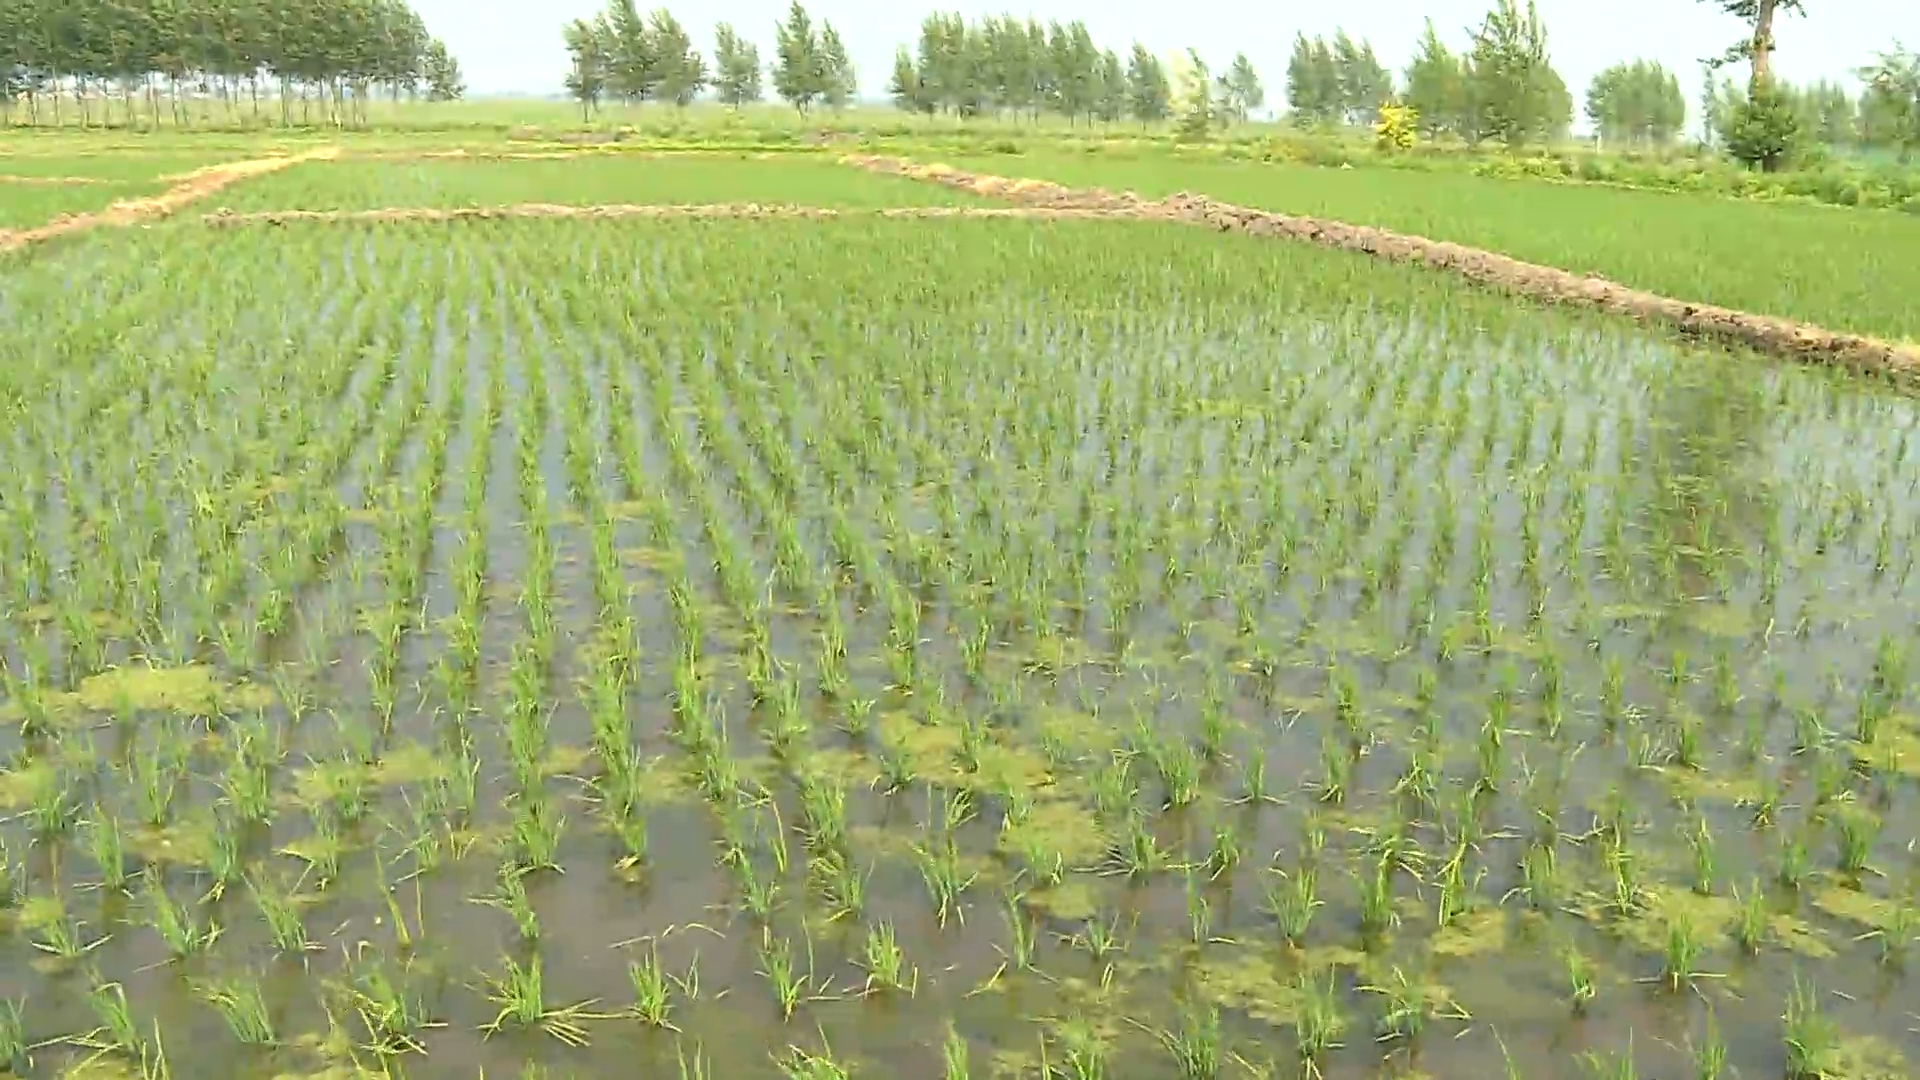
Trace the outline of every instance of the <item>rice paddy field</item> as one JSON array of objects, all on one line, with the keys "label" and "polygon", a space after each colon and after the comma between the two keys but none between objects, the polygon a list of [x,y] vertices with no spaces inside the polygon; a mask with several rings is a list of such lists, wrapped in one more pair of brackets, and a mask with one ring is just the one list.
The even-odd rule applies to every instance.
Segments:
[{"label": "rice paddy field", "polygon": [[1187,160],[1162,155],[1135,157],[1033,153],[950,158],[945,163],[985,173],[1046,179],[1074,186],[1097,186],[1159,198],[1185,189],[1249,207],[1368,225],[1488,249],[1531,262],[1600,276],[1667,296],[1804,320],[1831,329],[1920,341],[1920,220],[1896,211],[1855,212],[1827,206],[1769,205],[1712,196],[1390,169],[1339,170],[1299,165]]},{"label": "rice paddy field", "polygon": [[[1311,247],[1158,222],[992,218],[498,220],[205,227],[192,218],[66,237],[0,263],[0,661],[0,1066],[21,1077],[1111,1078],[1903,1078],[1920,1048],[1910,956],[1920,935],[1920,712],[1915,683],[1920,431],[1914,398],[1885,382],[1692,345],[1613,318],[1521,306],[1428,272]],[[219,203],[272,208],[609,199],[899,205],[955,195],[822,162],[308,162],[222,190]]]}]

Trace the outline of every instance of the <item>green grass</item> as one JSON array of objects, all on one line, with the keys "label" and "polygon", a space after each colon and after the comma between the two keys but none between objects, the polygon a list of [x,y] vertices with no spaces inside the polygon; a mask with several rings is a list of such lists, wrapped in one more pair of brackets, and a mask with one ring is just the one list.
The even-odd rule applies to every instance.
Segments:
[{"label": "green grass", "polygon": [[0,228],[25,229],[45,224],[59,216],[103,210],[116,200],[154,194],[164,189],[164,184],[137,182],[117,182],[81,185],[37,185],[11,184],[0,180]]},{"label": "green grass", "polygon": [[1920,217],[1908,214],[1745,202],[1716,197],[1480,177],[1454,172],[1324,168],[1161,158],[1122,158],[1036,154],[947,159],[956,168],[1122,190],[1156,198],[1184,190],[1251,207],[1373,226],[1499,251],[1523,260],[1601,276],[1656,293],[1884,337],[1920,339]]},{"label": "green grass", "polygon": [[400,207],[452,207],[541,202],[573,205],[755,202],[837,207],[946,205],[977,200],[931,185],[863,173],[827,158],[795,155],[778,157],[597,155],[560,159],[382,161],[352,160],[307,163],[231,190],[215,201],[238,210],[308,209],[315,210],[352,210]]}]

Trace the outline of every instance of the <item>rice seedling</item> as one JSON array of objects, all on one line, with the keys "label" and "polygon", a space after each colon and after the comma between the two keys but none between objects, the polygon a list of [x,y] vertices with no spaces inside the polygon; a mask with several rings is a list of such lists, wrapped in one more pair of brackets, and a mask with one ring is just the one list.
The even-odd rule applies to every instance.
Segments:
[{"label": "rice seedling", "polygon": [[1570,1003],[1576,1012],[1584,1011],[1597,995],[1593,962],[1575,945],[1569,944],[1560,953]]},{"label": "rice seedling", "polygon": [[971,1072],[969,1064],[970,1053],[967,1041],[949,1020],[946,1026],[942,1046],[943,1080],[970,1080]]},{"label": "rice seedling", "polygon": [[0,1066],[17,1075],[24,1075],[31,1066],[30,1048],[27,1042],[24,1016],[25,1004],[24,999],[5,998],[0,1000]]},{"label": "rice seedling", "polygon": [[642,959],[628,963],[628,975],[635,996],[631,1014],[643,1023],[659,1028],[678,1031],[669,1018],[672,1010],[671,978],[660,965],[657,948],[650,944],[648,952]]},{"label": "rice seedling", "polygon": [[1320,1063],[1327,1054],[1341,1046],[1339,1039],[1347,1024],[1332,972],[1323,981],[1310,972],[1302,972],[1294,987],[1298,997],[1298,1013],[1295,1023],[1296,1048],[1303,1069],[1311,1076],[1320,1076]]},{"label": "rice seedling", "polygon": [[242,977],[201,983],[195,989],[198,996],[217,1011],[235,1039],[245,1045],[268,1046],[277,1044],[273,1020],[257,977]]},{"label": "rice seedling", "polygon": [[498,1007],[495,1017],[480,1029],[484,1035],[491,1036],[509,1025],[538,1030],[567,1046],[580,1047],[588,1044],[588,1034],[583,1022],[595,1016],[590,1012],[592,1001],[561,1007],[550,1007],[546,1002],[543,965],[537,954],[523,965],[510,957],[502,957],[504,969],[499,975],[485,975],[487,1000]]},{"label": "rice seedling", "polygon": [[1795,1079],[1829,1076],[1841,1047],[1841,1034],[1834,1021],[1824,1012],[1817,989],[1796,975],[1786,1000],[1782,1035],[1786,1058],[1786,1075]]}]

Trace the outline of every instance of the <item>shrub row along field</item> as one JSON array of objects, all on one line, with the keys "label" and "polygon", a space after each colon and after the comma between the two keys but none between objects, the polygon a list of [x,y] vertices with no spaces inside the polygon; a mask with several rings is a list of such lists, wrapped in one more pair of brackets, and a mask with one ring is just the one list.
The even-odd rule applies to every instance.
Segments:
[{"label": "shrub row along field", "polygon": [[[1915,405],[1832,372],[1679,348],[1621,322],[1515,307],[1422,272],[1313,248],[1148,222],[526,220],[214,231],[183,223],[77,237],[0,272],[0,408],[13,465],[0,479],[5,721],[0,751],[0,1060],[45,1076],[85,1063],[149,1076],[488,1075],[1039,1077],[1375,1076],[1382,1062],[1439,1076],[1706,1075],[1900,1077],[1912,1052],[1917,806]],[[316,162],[250,184],[344,175]]]},{"label": "shrub row along field", "polygon": [[1492,250],[1531,262],[1592,274],[1667,296],[1808,321],[1823,328],[1920,341],[1920,218],[1901,213],[1747,203],[1716,197],[1387,169],[1333,170],[1299,166],[1151,158],[1030,154],[945,158],[956,167],[993,174],[1047,179],[1070,186],[1131,190],[1150,198],[1190,190],[1239,205],[1373,226]]},{"label": "shrub row along field", "polygon": [[547,160],[428,160],[403,163],[346,159],[304,166],[226,193],[219,203],[237,211],[308,210],[356,210],[407,207],[493,206],[537,202],[578,205],[672,203],[699,204],[757,202],[837,207],[851,206],[942,205],[978,202],[970,197],[897,178],[858,174],[824,157],[792,156],[776,160],[713,155],[620,156],[595,155]]}]

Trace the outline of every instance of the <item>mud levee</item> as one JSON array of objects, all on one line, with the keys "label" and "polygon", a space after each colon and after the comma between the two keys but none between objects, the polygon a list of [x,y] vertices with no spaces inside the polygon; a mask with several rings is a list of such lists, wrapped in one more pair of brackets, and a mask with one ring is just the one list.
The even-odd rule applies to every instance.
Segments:
[{"label": "mud levee", "polygon": [[1895,343],[1860,335],[1829,331],[1800,322],[1666,297],[1603,279],[1522,261],[1490,251],[1369,227],[1240,207],[1186,192],[1155,200],[1097,189],[1076,189],[1046,181],[973,174],[939,164],[919,164],[888,156],[860,155],[841,160],[867,170],[938,183],[960,190],[1036,208],[1091,209],[1140,218],[1181,222],[1252,235],[1282,237],[1365,254],[1393,262],[1424,265],[1453,272],[1469,280],[1513,295],[1616,313],[1692,335],[1738,345],[1777,357],[1837,365],[1920,382],[1920,346]]},{"label": "mud levee", "polygon": [[426,208],[419,207],[340,211],[290,210],[245,212],[222,210],[202,215],[201,221],[210,227],[282,226],[300,223],[357,223],[366,224],[415,222],[438,223],[542,218],[602,220],[640,218],[768,219],[913,218],[1126,219],[1134,215],[1090,209],[1056,208],[948,206],[866,208],[829,208],[784,204],[730,203],[708,204],[620,204],[574,205],[528,203],[486,207]]},{"label": "mud levee", "polygon": [[239,181],[281,170],[304,161],[334,157],[337,152],[332,148],[322,148],[294,155],[232,162],[208,166],[182,175],[166,190],[157,195],[116,201],[103,210],[59,217],[45,225],[18,231],[0,231],[0,253],[15,251],[59,237],[100,227],[127,226],[164,218]]}]

